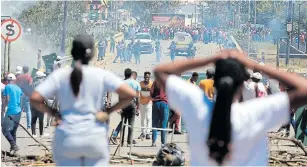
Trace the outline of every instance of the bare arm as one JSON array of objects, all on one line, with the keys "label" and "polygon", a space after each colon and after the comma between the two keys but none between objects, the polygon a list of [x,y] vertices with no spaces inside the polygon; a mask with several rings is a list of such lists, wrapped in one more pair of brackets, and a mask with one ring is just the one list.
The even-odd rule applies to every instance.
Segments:
[{"label": "bare arm", "polygon": [[124,108],[130,104],[132,99],[137,96],[135,91],[127,85],[126,84],[122,84],[117,90],[116,92],[119,94],[119,101],[114,105],[106,110],[107,113],[109,114],[113,112],[114,111]]},{"label": "bare arm", "polygon": [[137,97],[136,99],[136,103],[137,111],[139,109],[140,99],[140,92],[138,90],[136,93]]},{"label": "bare arm", "polygon": [[45,104],[45,100],[43,96],[41,96],[38,92],[34,91],[30,98],[30,101],[34,108],[41,112],[45,113],[49,113],[47,114],[54,116],[56,113],[57,112],[50,107]]}]

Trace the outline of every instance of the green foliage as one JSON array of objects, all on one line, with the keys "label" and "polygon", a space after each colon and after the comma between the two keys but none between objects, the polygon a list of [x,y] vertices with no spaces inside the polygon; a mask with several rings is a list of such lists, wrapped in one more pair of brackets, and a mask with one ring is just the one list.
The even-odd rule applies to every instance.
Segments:
[{"label": "green foliage", "polygon": [[154,13],[175,13],[175,11],[178,7],[180,5],[180,1],[171,1],[167,0],[161,1],[151,1],[147,0],[149,1],[125,1],[123,5],[124,8],[129,10],[132,14],[134,17],[138,17],[143,21],[146,23],[150,23],[151,21],[151,14]]},{"label": "green foliage", "polygon": [[[44,42],[48,46],[49,45],[60,47],[63,24],[64,14],[64,1],[37,1],[34,5],[26,9],[19,14],[18,18],[24,26],[32,28],[32,32],[35,36],[35,41]],[[68,9],[67,26],[66,41],[66,45],[69,44],[73,36],[80,33],[85,33],[86,28],[80,17],[80,14],[85,12],[86,8],[84,1],[67,1]]]}]

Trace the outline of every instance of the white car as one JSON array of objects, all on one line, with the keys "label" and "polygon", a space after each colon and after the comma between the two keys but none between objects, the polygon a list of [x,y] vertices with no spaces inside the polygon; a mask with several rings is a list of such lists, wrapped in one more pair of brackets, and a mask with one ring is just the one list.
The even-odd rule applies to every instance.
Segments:
[{"label": "white car", "polygon": [[136,41],[140,40],[141,46],[141,53],[148,53],[150,54],[154,52],[154,41],[149,33],[138,33],[135,35],[134,42],[138,42]]}]

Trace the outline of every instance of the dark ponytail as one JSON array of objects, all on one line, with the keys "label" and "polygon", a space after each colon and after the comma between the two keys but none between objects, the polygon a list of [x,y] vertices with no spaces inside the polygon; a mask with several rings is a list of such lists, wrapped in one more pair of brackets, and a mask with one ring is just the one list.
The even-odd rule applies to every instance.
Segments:
[{"label": "dark ponytail", "polygon": [[220,60],[216,62],[216,71],[214,79],[214,85],[217,91],[217,95],[215,105],[212,114],[212,118],[210,128],[209,136],[207,141],[207,145],[209,149],[209,156],[214,160],[220,165],[222,165],[225,158],[230,151],[231,136],[232,132],[231,117],[231,106],[235,95],[238,89],[243,83],[246,78],[247,71],[245,70],[244,66],[240,64],[237,60],[231,59],[225,60]]},{"label": "dark ponytail", "polygon": [[79,96],[78,95],[80,91],[80,85],[82,81],[83,77],[82,72],[82,64],[88,64],[91,59],[93,56],[93,49],[94,45],[93,40],[91,36],[85,34],[81,34],[76,36],[73,41],[73,46],[71,52],[72,55],[75,61],[75,65],[70,77],[70,84],[73,92],[75,96]]},{"label": "dark ponytail", "polygon": [[81,67],[74,67],[74,68],[71,74],[70,78],[70,82],[72,90],[75,96],[78,96],[80,89],[80,85],[83,77],[82,75],[82,71]]}]

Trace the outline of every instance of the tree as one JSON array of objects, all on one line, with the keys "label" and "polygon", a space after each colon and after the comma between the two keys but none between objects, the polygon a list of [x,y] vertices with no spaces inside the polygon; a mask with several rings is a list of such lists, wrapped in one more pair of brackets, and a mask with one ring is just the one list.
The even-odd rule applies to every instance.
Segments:
[{"label": "tree", "polygon": [[[36,42],[43,43],[47,46],[53,45],[57,48],[60,46],[61,37],[63,28],[62,26],[64,17],[63,13],[64,3],[63,1],[37,1],[34,5],[24,10],[19,14],[18,19],[25,26],[31,28]],[[67,33],[66,40],[66,45],[70,45],[72,37],[80,33],[85,33],[86,27],[81,18],[80,19],[80,14],[85,12],[86,8],[86,4],[82,1],[68,1]]]},{"label": "tree", "polygon": [[134,17],[138,17],[146,24],[151,23],[151,17],[152,13],[175,13],[175,8],[176,10],[180,3],[180,1],[168,1],[164,0],[166,1],[125,1],[123,5],[124,8],[130,11],[131,11],[131,13]]}]

